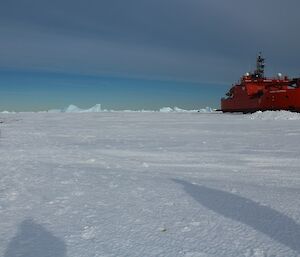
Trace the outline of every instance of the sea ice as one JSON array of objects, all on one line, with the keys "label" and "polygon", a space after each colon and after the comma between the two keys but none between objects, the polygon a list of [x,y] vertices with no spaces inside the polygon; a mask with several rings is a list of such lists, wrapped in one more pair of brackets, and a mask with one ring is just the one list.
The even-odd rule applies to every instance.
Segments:
[{"label": "sea ice", "polygon": [[[277,119],[279,113],[259,113],[248,115],[237,115],[217,113],[179,112],[174,109],[172,113],[150,112],[126,112],[74,113],[30,113],[0,114],[0,172],[0,256],[8,257],[23,256],[79,257],[83,256],[178,257],[207,256],[211,257],[232,256],[296,257],[300,255],[300,218],[299,214],[300,198],[300,164],[299,153],[300,119],[291,120],[284,118],[299,115],[279,111],[281,119]],[[262,119],[271,114],[272,118],[267,122]],[[70,107],[69,111],[79,110],[74,107]],[[99,105],[93,111],[101,110]]]}]

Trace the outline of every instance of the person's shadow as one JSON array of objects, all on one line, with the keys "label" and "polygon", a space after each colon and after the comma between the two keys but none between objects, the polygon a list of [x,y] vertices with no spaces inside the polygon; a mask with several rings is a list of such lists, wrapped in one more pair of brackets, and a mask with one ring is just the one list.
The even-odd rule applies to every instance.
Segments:
[{"label": "person's shadow", "polygon": [[202,205],[211,210],[227,218],[229,218],[235,221],[240,222],[249,226],[256,230],[261,232],[280,243],[299,253],[300,253],[300,225],[292,219],[285,215],[269,207],[260,204],[254,201],[225,191],[209,188],[202,185],[197,185],[178,179],[172,179],[177,183],[183,186],[183,189],[191,196]]},{"label": "person's shadow", "polygon": [[5,252],[4,257],[66,257],[66,248],[65,244],[62,240],[57,237],[53,235],[48,231],[41,225],[36,223],[31,219],[26,219],[20,224],[19,229],[17,235],[12,238]]}]

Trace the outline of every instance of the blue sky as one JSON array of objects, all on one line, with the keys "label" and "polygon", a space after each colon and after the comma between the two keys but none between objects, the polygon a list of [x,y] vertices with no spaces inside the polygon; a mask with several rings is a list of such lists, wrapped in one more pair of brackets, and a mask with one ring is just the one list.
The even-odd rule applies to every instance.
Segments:
[{"label": "blue sky", "polygon": [[101,103],[103,108],[119,110],[129,109],[134,110],[146,109],[151,110],[155,110],[165,106],[178,106],[188,109],[196,109],[207,106],[217,106],[224,90],[220,85],[210,85],[209,90],[205,90],[197,83],[177,81],[165,81],[126,78],[64,74],[38,72],[24,72],[6,71],[0,73],[1,78],[0,87],[2,88],[0,98],[0,109],[20,111],[34,111],[61,108],[73,103],[83,108],[87,108],[96,103]]},{"label": "blue sky", "polygon": [[72,103],[84,108],[100,102],[107,109],[158,109],[163,106],[177,106],[189,109],[195,109],[207,106],[218,107],[220,98],[231,84],[238,80],[241,74],[254,68],[255,56],[261,50],[267,59],[267,75],[273,75],[279,72],[295,77],[300,77],[299,59],[300,55],[300,35],[298,31],[300,20],[298,13],[300,2],[296,0],[288,0],[283,3],[279,0],[255,0],[251,1],[219,0],[202,1],[190,0],[109,0],[51,0],[5,0],[0,3],[0,110],[42,110],[63,107]]}]

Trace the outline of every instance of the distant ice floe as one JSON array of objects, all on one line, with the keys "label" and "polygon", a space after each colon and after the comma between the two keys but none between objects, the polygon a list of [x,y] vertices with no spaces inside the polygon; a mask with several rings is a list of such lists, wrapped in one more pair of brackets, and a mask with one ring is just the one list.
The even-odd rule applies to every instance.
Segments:
[{"label": "distant ice floe", "polygon": [[215,111],[211,108],[209,107],[203,108],[205,109],[193,110],[186,110],[176,107],[173,108],[169,107],[164,107],[160,109],[159,112],[165,112],[163,113],[174,112],[193,112],[210,113]]},{"label": "distant ice floe", "polygon": [[[158,111],[150,110],[119,110],[119,111],[103,109],[101,108],[101,104],[97,104],[91,108],[85,109],[80,108],[75,105],[72,104],[67,107],[62,109],[52,109],[45,112],[52,113],[87,113],[108,112],[156,112]],[[204,113],[208,113],[215,112],[215,110],[209,107],[197,110],[187,110],[176,107],[170,108],[172,107],[164,107],[160,109],[159,108],[158,112],[167,113],[184,113],[182,112],[188,113],[186,112],[192,113],[197,112]],[[4,112],[0,112],[4,114],[9,113],[16,113],[14,112],[2,111]],[[46,111],[41,111],[44,112]]]},{"label": "distant ice floe", "polygon": [[74,112],[80,113],[93,112],[101,112],[101,104],[96,104],[96,105],[88,109],[81,109],[74,105],[71,105],[64,110],[63,112],[69,112],[67,113]]},{"label": "distant ice floe", "polygon": [[[65,113],[80,113],[99,112],[117,112],[114,110],[101,109],[101,104],[97,104],[94,106],[88,109],[82,109],[72,104],[66,108],[59,110],[49,110],[48,112],[52,113],[56,113],[60,112]],[[159,112],[167,113],[174,112],[194,112],[209,113],[214,111],[212,108],[208,107],[198,110],[188,110],[182,109],[178,107],[170,108],[172,107],[164,107],[159,110]],[[156,112],[153,110],[123,110],[121,111],[116,111],[119,112]]]},{"label": "distant ice floe", "polygon": [[263,111],[258,111],[250,115],[250,119],[270,120],[300,120],[300,113],[298,113],[287,111],[282,110],[280,111],[267,111],[261,112]]},{"label": "distant ice floe", "polygon": [[67,107],[63,109],[55,109],[49,110],[46,112],[53,113],[85,113],[96,112],[100,112],[102,111],[101,106],[101,104],[97,104],[94,106],[88,109],[82,109],[78,107],[75,105],[72,104]]},{"label": "distant ice floe", "polygon": [[5,110],[6,111],[2,111],[1,113],[5,114],[16,113],[14,111],[10,112]]}]

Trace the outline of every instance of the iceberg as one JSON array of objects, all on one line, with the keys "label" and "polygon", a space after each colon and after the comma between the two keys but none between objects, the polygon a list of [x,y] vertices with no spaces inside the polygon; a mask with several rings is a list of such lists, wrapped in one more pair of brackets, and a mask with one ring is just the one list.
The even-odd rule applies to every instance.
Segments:
[{"label": "iceberg", "polygon": [[88,109],[82,109],[78,107],[75,105],[72,104],[67,107],[61,110],[58,109],[48,110],[49,113],[84,113],[97,112],[101,112],[101,104],[97,104],[94,106]]},{"label": "iceberg", "polygon": [[165,112],[163,113],[172,112],[175,111],[170,107],[164,107],[160,109],[159,112]]},{"label": "iceberg", "polygon": [[[157,110],[147,110],[143,109],[139,110],[126,110],[128,109],[122,110],[101,109],[101,104],[97,104],[92,107],[87,109],[83,109],[73,104],[70,104],[70,105],[62,109],[52,109],[45,111],[38,111],[38,113],[45,113],[43,112],[52,113],[88,113],[109,112],[149,112],[157,112]],[[187,110],[177,107],[164,107],[160,109],[159,108],[158,112],[165,113],[194,113],[198,112],[203,113],[208,113],[215,112],[216,110],[209,107],[203,108],[204,109],[192,110]],[[2,111],[1,113],[5,114],[10,113],[17,113],[15,112]]]},{"label": "iceberg", "polygon": [[217,110],[210,108],[212,107],[207,107],[203,109],[201,109],[197,112],[205,113],[209,113],[214,112]]},{"label": "iceberg", "polygon": [[72,104],[70,105],[66,108],[63,110],[61,111],[63,112],[70,113],[75,113],[73,112],[78,113],[79,113],[83,111],[82,109]]},{"label": "iceberg", "polygon": [[15,112],[14,111],[10,112],[5,110],[5,111],[0,112],[3,114],[14,114]]}]

